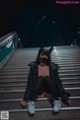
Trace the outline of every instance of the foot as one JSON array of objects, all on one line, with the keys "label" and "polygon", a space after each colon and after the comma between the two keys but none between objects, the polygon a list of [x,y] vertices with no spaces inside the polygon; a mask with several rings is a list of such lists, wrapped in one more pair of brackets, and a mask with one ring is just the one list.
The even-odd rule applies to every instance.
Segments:
[{"label": "foot", "polygon": [[61,108],[61,100],[54,100],[54,104],[53,109],[54,112],[60,112]]},{"label": "foot", "polygon": [[29,101],[28,104],[28,112],[30,115],[34,115],[35,113],[35,102],[33,101]]}]

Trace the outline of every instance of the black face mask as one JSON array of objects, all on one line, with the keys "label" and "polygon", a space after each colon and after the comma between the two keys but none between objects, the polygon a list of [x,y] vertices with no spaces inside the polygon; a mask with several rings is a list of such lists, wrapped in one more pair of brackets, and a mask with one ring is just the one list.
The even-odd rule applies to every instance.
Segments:
[{"label": "black face mask", "polygon": [[41,63],[49,64],[48,61],[48,59],[44,58],[40,58],[40,63],[43,62]]}]

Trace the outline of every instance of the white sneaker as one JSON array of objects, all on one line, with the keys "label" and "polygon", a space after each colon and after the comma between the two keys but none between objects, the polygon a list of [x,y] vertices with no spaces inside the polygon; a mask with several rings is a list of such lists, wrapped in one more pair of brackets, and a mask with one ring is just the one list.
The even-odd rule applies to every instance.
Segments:
[{"label": "white sneaker", "polygon": [[61,109],[61,100],[54,100],[54,104],[53,108],[54,112],[59,112]]},{"label": "white sneaker", "polygon": [[28,104],[28,113],[32,115],[35,114],[35,102],[33,101],[29,101]]}]

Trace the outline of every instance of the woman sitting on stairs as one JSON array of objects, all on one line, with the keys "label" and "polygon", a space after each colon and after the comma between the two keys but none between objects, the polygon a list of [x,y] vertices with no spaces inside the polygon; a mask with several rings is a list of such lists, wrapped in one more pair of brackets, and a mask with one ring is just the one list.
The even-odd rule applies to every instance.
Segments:
[{"label": "woman sitting on stairs", "polygon": [[[53,105],[53,111],[55,112],[59,112],[61,110],[61,100],[66,104],[70,104],[70,98],[69,100],[70,94],[68,93],[66,93],[62,85],[62,83],[60,79],[58,74],[58,70],[59,66],[56,64],[52,62],[51,63],[51,58],[50,56],[51,52],[53,49],[53,48],[52,46],[49,50],[45,49],[43,47],[41,48],[40,49],[38,53],[37,58],[35,62],[32,62],[28,65],[30,66],[30,70],[29,72],[27,86],[26,91],[24,96],[23,101],[20,102],[20,104],[22,107],[26,107],[27,104],[28,108],[28,113],[32,115],[35,114],[35,103],[38,96],[39,95],[45,93],[48,95],[50,92],[52,96],[54,98]],[[62,99],[60,100],[59,97]]]}]

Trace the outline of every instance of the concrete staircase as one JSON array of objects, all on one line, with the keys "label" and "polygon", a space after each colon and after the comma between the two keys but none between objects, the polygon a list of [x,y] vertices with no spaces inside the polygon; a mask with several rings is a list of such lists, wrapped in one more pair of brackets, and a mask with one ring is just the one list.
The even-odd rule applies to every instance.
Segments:
[{"label": "concrete staircase", "polygon": [[34,117],[30,117],[27,113],[27,106],[24,110],[19,104],[22,99],[24,95],[25,89],[26,91],[28,73],[29,71],[29,66],[26,65],[32,61],[35,61],[37,55],[38,49],[39,48],[29,48],[19,49],[15,51],[13,55],[0,71],[0,111],[9,111],[9,119],[12,120],[32,120],[30,119],[39,120],[80,120],[80,48],[78,47],[64,46],[60,46],[62,47],[54,47],[54,49],[51,56],[53,61],[59,65],[60,66],[59,73],[60,77],[62,80],[63,85],[66,90],[67,91],[71,93],[71,105],[72,106],[68,107],[62,103],[62,109],[60,113],[56,115],[53,115],[51,106],[47,99],[48,98],[39,98],[36,103],[36,113]]}]

